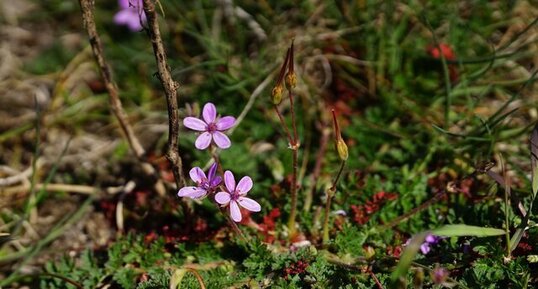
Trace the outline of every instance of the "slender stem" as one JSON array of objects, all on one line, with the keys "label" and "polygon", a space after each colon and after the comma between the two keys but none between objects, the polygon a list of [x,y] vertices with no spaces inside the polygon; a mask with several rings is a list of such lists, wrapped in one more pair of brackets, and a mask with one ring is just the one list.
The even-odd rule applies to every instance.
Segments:
[{"label": "slender stem", "polygon": [[294,238],[296,227],[295,223],[297,211],[297,182],[298,160],[298,148],[299,146],[297,133],[295,113],[293,97],[292,88],[288,88],[288,92],[290,103],[290,107],[292,119],[293,138],[290,142],[291,147],[292,151],[292,171],[291,194],[291,207],[290,214],[288,222],[288,227],[290,238]]},{"label": "slender stem", "polygon": [[293,142],[293,140],[289,130],[286,124],[283,116],[279,110],[277,105],[274,105],[274,108],[278,116],[282,126],[285,132],[288,139],[288,142],[290,145],[291,146]]},{"label": "slender stem", "polygon": [[161,37],[154,0],[143,0],[143,8],[146,15],[148,26],[146,30],[151,41],[158,68],[158,76],[164,90],[166,98],[168,110],[169,127],[168,148],[166,156],[172,165],[176,184],[178,188],[185,186],[182,167],[182,162],[179,151],[178,139],[179,131],[179,111],[178,106],[177,91],[179,87],[179,83],[174,80],[171,75],[163,42]]},{"label": "slender stem", "polygon": [[316,189],[316,185],[320,174],[323,163],[323,158],[326,152],[328,142],[330,133],[329,129],[323,128],[321,133],[322,135],[319,144],[319,148],[318,152],[316,156],[316,162],[312,173],[311,180],[311,188],[307,191],[304,203],[303,209],[306,213],[309,211],[311,206],[314,193]]},{"label": "slender stem", "polygon": [[329,231],[328,227],[330,211],[331,201],[336,191],[336,186],[339,180],[344,168],[346,162],[342,161],[338,172],[327,194],[327,197],[325,209],[325,213],[323,225],[323,234],[322,243],[325,244],[329,241]]},{"label": "slender stem", "polygon": [[244,241],[246,242],[247,240],[246,236],[244,234],[234,221],[231,218],[227,213],[226,215],[225,209],[217,204],[216,202],[215,205],[219,208],[220,212],[224,215],[227,220],[235,233]]},{"label": "slender stem", "polygon": [[509,211],[509,196],[511,187],[510,186],[510,180],[507,176],[507,173],[504,164],[502,156],[500,158],[501,162],[501,166],[503,171],[504,183],[504,193],[505,225],[506,250],[507,258],[510,258],[511,254],[511,240],[510,235],[508,209]]},{"label": "slender stem", "polygon": [[155,168],[145,159],[146,153],[139,140],[135,134],[133,129],[123,108],[116,83],[112,77],[112,70],[105,57],[102,43],[96,27],[93,10],[93,1],[87,0],[79,0],[83,17],[83,21],[86,28],[93,54],[106,88],[109,95],[109,100],[111,109],[119,123],[131,150],[132,150],[136,157],[140,162],[143,170],[146,175],[156,178],[155,189],[159,195],[164,196],[166,191],[162,180],[158,179],[158,174]]}]

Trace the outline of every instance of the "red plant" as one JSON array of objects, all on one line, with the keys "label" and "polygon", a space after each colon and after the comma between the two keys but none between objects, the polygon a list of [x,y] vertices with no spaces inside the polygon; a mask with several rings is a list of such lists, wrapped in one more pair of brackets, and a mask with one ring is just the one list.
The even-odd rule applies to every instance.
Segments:
[{"label": "red plant", "polygon": [[286,280],[288,279],[290,275],[295,275],[299,274],[304,273],[309,265],[307,262],[300,260],[292,264],[288,267],[283,269],[283,276]]},{"label": "red plant", "polygon": [[275,240],[275,235],[276,219],[280,217],[281,213],[279,208],[273,208],[269,213],[269,214],[264,216],[263,219],[263,223],[259,225],[260,231],[264,236],[264,242],[269,243],[273,243]]},{"label": "red plant", "polygon": [[387,193],[382,191],[377,193],[373,196],[371,200],[369,200],[363,205],[355,206],[357,205],[351,205],[351,209],[353,212],[353,220],[358,224],[362,225],[366,223],[369,219],[371,215],[378,211],[381,207],[386,201],[397,199],[397,195],[393,193]]},{"label": "red plant", "polygon": [[[427,47],[427,50],[428,54],[434,58],[439,59],[440,59],[442,54],[446,60],[456,60],[456,56],[452,48],[447,44],[443,43],[438,43],[440,44],[436,47],[431,45]],[[451,64],[448,65],[450,80],[453,82],[457,81],[458,77],[458,73],[455,65]]]}]

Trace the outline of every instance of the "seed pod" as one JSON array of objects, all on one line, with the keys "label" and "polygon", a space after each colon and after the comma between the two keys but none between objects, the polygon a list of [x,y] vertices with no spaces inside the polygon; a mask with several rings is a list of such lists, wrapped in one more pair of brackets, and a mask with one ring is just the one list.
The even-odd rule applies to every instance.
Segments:
[{"label": "seed pod", "polygon": [[290,71],[290,72],[287,73],[285,80],[286,87],[288,90],[296,87],[297,79],[296,75],[295,73]]},{"label": "seed pod", "polygon": [[282,86],[279,84],[272,89],[271,95],[271,99],[274,105],[277,105],[281,103],[282,99]]},{"label": "seed pod", "polygon": [[341,160],[346,161],[348,158],[348,148],[345,142],[342,138],[338,138],[336,143],[336,147],[338,154],[341,159]]}]

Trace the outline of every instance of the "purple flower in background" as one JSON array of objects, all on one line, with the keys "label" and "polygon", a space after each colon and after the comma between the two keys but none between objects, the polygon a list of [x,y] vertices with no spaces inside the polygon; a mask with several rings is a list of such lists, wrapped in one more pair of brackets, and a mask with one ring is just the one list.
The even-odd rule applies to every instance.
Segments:
[{"label": "purple flower in background", "polygon": [[437,244],[442,238],[441,237],[430,234],[428,234],[425,239],[425,241],[420,247],[421,252],[425,255],[429,253],[431,249],[430,246],[433,245]]},{"label": "purple flower in background", "polygon": [[449,273],[445,268],[441,267],[437,264],[432,273],[431,276],[433,280],[434,284],[445,284],[447,279],[449,275]]},{"label": "purple flower in background", "polygon": [[114,22],[119,25],[127,26],[131,31],[141,31],[142,27],[141,21],[146,23],[146,16],[143,10],[142,0],[117,0],[121,10],[115,14],[114,18]]},{"label": "purple flower in background", "polygon": [[221,118],[217,118],[217,114],[216,107],[211,103],[206,103],[203,108],[202,116],[204,120],[193,117],[186,117],[183,121],[184,126],[193,130],[202,132],[195,141],[195,147],[200,150],[203,150],[209,147],[212,139],[218,147],[224,149],[231,147],[231,141],[223,132],[235,125],[235,118],[231,116],[225,116]]},{"label": "purple flower in background", "polygon": [[192,168],[189,173],[190,176],[193,181],[196,182],[197,186],[190,186],[181,188],[178,193],[178,197],[188,197],[193,199],[197,199],[201,198],[205,196],[210,192],[214,191],[219,184],[221,183],[222,179],[221,177],[216,175],[217,164],[215,163],[209,169],[207,177],[201,168],[197,167]]},{"label": "purple flower in background", "polygon": [[229,205],[231,218],[236,222],[240,222],[242,220],[242,216],[240,210],[239,205],[248,210],[253,212],[257,212],[261,211],[261,206],[255,201],[249,198],[245,197],[251,189],[253,185],[252,179],[248,176],[243,177],[236,186],[235,179],[233,175],[229,170],[224,173],[224,180],[227,190],[228,191],[222,192],[218,192],[215,196],[216,202],[224,206]]}]

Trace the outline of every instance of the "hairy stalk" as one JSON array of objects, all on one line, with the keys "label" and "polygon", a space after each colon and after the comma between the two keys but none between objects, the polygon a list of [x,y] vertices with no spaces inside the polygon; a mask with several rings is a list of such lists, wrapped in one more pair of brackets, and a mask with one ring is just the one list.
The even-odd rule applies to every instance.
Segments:
[{"label": "hairy stalk", "polygon": [[502,170],[503,171],[504,183],[504,195],[505,225],[506,250],[506,258],[509,259],[511,258],[511,241],[510,234],[508,210],[509,210],[509,196],[511,187],[510,186],[510,180],[508,176],[507,175],[506,168],[505,168],[502,156],[500,158]]},{"label": "hairy stalk", "polygon": [[127,115],[123,109],[117,86],[112,77],[112,70],[104,55],[103,46],[95,24],[93,9],[94,9],[94,1],[90,0],[79,0],[82,12],[84,25],[86,28],[93,54],[108,93],[111,109],[117,119],[131,149],[140,163],[145,174],[149,176],[157,179],[154,187],[159,195],[164,196],[166,190],[162,181],[158,178],[158,174],[156,170],[150,163],[145,160],[146,153],[139,140],[136,136],[132,127],[128,120]]},{"label": "hairy stalk", "polygon": [[322,164],[323,166],[324,155],[325,155],[329,138],[330,132],[329,128],[322,128],[321,137],[319,143],[319,149],[316,156],[316,161],[311,177],[311,187],[307,190],[304,202],[303,211],[308,212],[311,208],[313,196],[316,189],[316,185],[321,172]]},{"label": "hairy stalk", "polygon": [[291,118],[293,134],[292,141],[289,142],[292,150],[292,171],[291,194],[292,197],[290,214],[288,222],[288,228],[290,239],[294,237],[296,232],[296,223],[295,225],[297,210],[297,191],[298,187],[297,183],[298,161],[298,149],[300,145],[298,138],[294,102],[294,98],[293,89],[295,88],[297,80],[294,70],[294,47],[293,40],[290,48],[289,48],[287,57],[288,63],[288,73],[286,74],[285,81],[290,103]]},{"label": "hairy stalk", "polygon": [[276,112],[279,118],[281,124],[285,132],[288,139],[288,141],[290,145],[293,143],[293,139],[291,134],[286,124],[283,116],[279,110],[277,105],[274,105],[275,112]]},{"label": "hairy stalk", "polygon": [[185,186],[185,182],[183,174],[182,164],[182,160],[180,156],[178,143],[179,129],[179,115],[177,93],[179,87],[179,83],[173,80],[170,71],[160,32],[154,0],[143,0],[143,8],[146,15],[148,26],[146,30],[151,41],[158,68],[158,76],[164,90],[167,102],[169,125],[168,148],[166,156],[172,165],[173,172],[176,184],[178,188]]},{"label": "hairy stalk", "polygon": [[329,240],[329,231],[328,227],[330,210],[331,201],[336,191],[336,186],[339,180],[344,168],[346,162],[344,159],[341,163],[339,170],[327,194],[327,197],[325,209],[325,213],[323,225],[323,232],[322,243],[326,245]]}]

